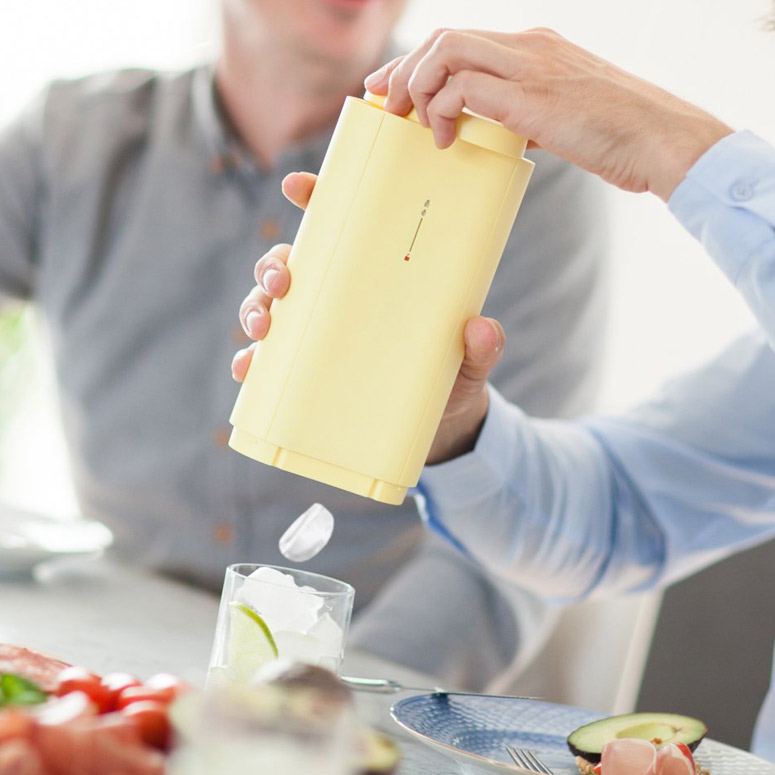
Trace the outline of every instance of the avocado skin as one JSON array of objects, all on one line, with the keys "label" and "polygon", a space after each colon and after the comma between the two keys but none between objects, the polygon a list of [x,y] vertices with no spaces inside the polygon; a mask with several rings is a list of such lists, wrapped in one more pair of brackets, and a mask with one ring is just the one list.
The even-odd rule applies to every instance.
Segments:
[{"label": "avocado skin", "polygon": [[701,720],[677,714],[642,712],[608,717],[589,723],[571,732],[567,739],[567,745],[574,756],[578,756],[593,764],[597,764],[601,759],[601,752],[605,744],[619,737],[634,736],[620,734],[624,730],[648,724],[661,724],[680,727],[682,731],[669,742],[683,742],[693,752],[708,732],[707,727]]}]

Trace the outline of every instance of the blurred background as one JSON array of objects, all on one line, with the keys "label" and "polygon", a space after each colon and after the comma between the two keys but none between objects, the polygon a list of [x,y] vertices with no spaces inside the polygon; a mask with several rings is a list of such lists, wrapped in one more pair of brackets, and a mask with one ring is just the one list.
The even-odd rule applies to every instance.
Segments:
[{"label": "blurred background", "polygon": [[[775,63],[775,33],[763,30],[770,0],[652,0],[646,4],[624,0],[450,1],[413,0],[399,29],[401,44],[412,45],[437,26],[474,27],[510,30],[548,25],[580,44],[710,110],[737,128],[748,127],[775,143],[775,100],[771,99]],[[750,316],[722,276],[655,197],[624,194],[609,190],[612,217],[611,318],[607,343],[607,371],[599,408],[617,411],[648,394],[668,376],[705,359],[751,324]],[[210,0],[3,0],[0,4],[0,122],[10,118],[49,79],[130,64],[175,69],[209,56],[217,43],[217,23]],[[4,388],[0,414],[0,489],[3,500],[67,517],[74,509],[45,356],[33,317],[25,310],[7,310],[0,321],[0,384],[14,388],[12,401]],[[685,600],[674,615],[682,626],[669,622],[670,608],[666,605],[646,674],[643,700],[674,709],[686,687],[678,687],[673,701],[659,679],[687,644],[687,630],[697,636],[701,652],[714,620],[724,620],[723,636],[741,631],[735,616],[775,621],[771,601],[767,614],[752,603],[742,608],[736,598],[706,593],[712,582],[700,580],[699,594],[713,603],[703,609]],[[763,693],[767,679],[759,676],[770,656],[769,647],[755,658],[737,653],[741,677],[729,690],[734,694],[742,679],[752,675]],[[716,679],[719,671],[696,651],[690,661],[699,672],[696,678],[687,674],[686,683],[702,682],[710,669]],[[741,596],[772,588],[772,581],[754,586],[738,570],[732,572]],[[713,730],[713,736],[743,745],[751,714],[748,710],[740,731]],[[730,593],[728,571],[717,589]],[[771,555],[761,554],[760,565],[771,568]],[[26,441],[35,439],[35,456]],[[704,707],[718,700],[703,698]],[[47,485],[39,486],[42,471]]]}]

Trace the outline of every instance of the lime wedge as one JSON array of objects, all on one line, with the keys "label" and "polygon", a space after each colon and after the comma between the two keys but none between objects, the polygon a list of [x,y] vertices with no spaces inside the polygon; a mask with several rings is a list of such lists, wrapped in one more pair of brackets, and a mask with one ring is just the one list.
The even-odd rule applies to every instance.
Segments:
[{"label": "lime wedge", "polygon": [[278,656],[278,650],[271,632],[263,619],[252,609],[243,603],[234,602],[230,604],[230,620],[229,624],[227,672],[230,679],[240,683],[248,683],[259,668]]}]

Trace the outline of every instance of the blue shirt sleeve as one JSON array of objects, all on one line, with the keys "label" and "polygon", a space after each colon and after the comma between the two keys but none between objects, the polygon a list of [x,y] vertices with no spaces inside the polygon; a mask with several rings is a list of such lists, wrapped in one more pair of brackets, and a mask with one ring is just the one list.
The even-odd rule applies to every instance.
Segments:
[{"label": "blue shirt sleeve", "polygon": [[[622,417],[596,417],[576,423],[530,420],[491,390],[488,416],[474,452],[442,465],[426,468],[420,483],[424,516],[429,526],[475,560],[531,590],[560,599],[575,599],[603,591],[637,590],[671,582],[725,556],[775,535],[775,231],[775,149],[749,132],[739,132],[723,139],[698,160],[670,199],[669,207],[683,225],[702,242],[713,259],[740,292],[762,326],[762,331],[735,343],[705,367],[669,383],[656,398]],[[758,720],[753,751],[775,760],[775,679]]]},{"label": "blue shirt sleeve", "polygon": [[686,229],[701,241],[711,257],[739,291],[768,336],[771,344],[775,342],[775,148],[751,132],[743,131],[725,137],[700,158],[674,192],[668,204],[669,208]]},{"label": "blue shirt sleeve", "polygon": [[[653,401],[620,418],[591,418],[579,423],[531,420],[492,390],[488,416],[474,452],[447,463],[426,469],[420,482],[424,516],[430,527],[476,560],[532,590],[567,601],[602,591],[637,590],[672,581],[737,549],[775,535],[775,413],[771,394],[775,379],[775,356],[765,337],[759,334],[739,340],[711,364],[669,384]],[[775,149],[745,131],[724,139],[699,160],[672,198],[669,206],[686,227],[703,241],[712,257],[736,284],[760,320],[771,345],[775,338]]]}]

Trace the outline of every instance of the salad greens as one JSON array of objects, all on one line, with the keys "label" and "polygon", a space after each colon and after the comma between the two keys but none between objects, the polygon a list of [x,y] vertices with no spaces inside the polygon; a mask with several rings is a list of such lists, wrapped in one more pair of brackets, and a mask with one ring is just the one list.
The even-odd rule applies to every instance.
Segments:
[{"label": "salad greens", "polygon": [[47,694],[31,680],[12,673],[0,673],[0,709],[9,705],[22,706],[29,706],[43,703],[48,699]]}]

